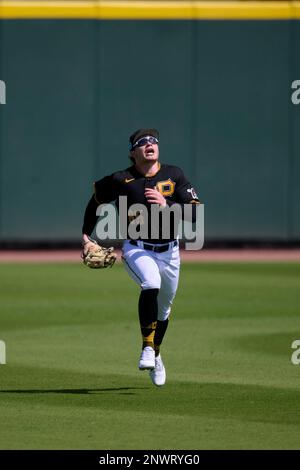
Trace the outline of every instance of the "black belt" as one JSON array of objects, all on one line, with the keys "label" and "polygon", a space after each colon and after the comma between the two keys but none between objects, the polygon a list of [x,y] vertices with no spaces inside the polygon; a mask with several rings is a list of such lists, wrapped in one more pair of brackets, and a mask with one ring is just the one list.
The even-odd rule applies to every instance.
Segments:
[{"label": "black belt", "polygon": [[[144,249],[159,253],[165,252],[169,250],[171,243],[175,248],[178,244],[179,243],[175,240],[176,241],[172,242],[162,245],[158,246],[156,245],[152,245],[142,242],[143,243],[143,247]],[[129,243],[135,246],[139,246],[138,245],[137,241],[134,240],[130,240]]]}]

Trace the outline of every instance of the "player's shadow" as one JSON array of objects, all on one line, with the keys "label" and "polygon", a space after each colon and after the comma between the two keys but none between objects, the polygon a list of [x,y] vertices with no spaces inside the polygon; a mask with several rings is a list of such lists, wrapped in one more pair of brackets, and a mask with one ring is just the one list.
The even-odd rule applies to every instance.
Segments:
[{"label": "player's shadow", "polygon": [[130,395],[134,395],[136,390],[143,390],[148,388],[146,387],[117,387],[113,388],[92,388],[70,389],[39,389],[7,390],[0,390],[0,393],[5,393],[28,394],[77,394],[82,395],[86,394],[109,393],[114,393]]}]

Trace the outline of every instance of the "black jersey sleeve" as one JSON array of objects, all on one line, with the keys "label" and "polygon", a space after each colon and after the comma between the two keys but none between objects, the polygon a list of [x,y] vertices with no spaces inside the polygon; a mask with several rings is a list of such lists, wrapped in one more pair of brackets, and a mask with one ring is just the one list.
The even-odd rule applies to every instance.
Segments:
[{"label": "black jersey sleeve", "polygon": [[82,233],[87,235],[91,235],[96,224],[98,217],[96,214],[97,209],[98,205],[97,201],[95,199],[94,194],[89,201],[86,207],[84,215],[84,219],[82,229]]},{"label": "black jersey sleeve", "polygon": [[118,195],[118,190],[117,181],[114,176],[114,174],[103,178],[99,180],[94,183],[94,196],[99,205],[104,203],[108,203],[113,201],[117,199]]},{"label": "black jersey sleeve", "polygon": [[191,184],[187,179],[181,169],[177,168],[176,182],[174,198],[173,200],[167,200],[167,205],[171,206],[176,203],[182,207],[182,214],[184,214],[184,204],[193,204],[191,219],[184,219],[192,222],[196,222],[197,212],[196,207],[200,202],[196,192],[194,188]]},{"label": "black jersey sleeve", "polygon": [[114,175],[110,175],[103,178],[99,180],[94,183],[94,194],[89,201],[86,208],[84,216],[84,220],[82,229],[82,233],[89,235],[92,233],[98,219],[98,217],[96,214],[97,209],[100,204],[107,203],[111,202],[117,199],[118,195],[117,182],[114,177]]},{"label": "black jersey sleeve", "polygon": [[181,203],[200,203],[196,192],[194,188],[191,184],[187,179],[182,171],[178,169],[178,176],[176,179],[175,194],[175,198],[176,202]]}]

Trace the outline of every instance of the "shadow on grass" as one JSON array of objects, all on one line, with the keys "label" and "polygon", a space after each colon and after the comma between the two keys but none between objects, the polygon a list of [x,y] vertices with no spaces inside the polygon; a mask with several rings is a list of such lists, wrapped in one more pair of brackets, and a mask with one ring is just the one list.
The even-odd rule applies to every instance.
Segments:
[{"label": "shadow on grass", "polygon": [[[175,416],[208,417],[212,417],[220,420],[225,419],[264,423],[271,423],[281,425],[286,424],[300,427],[300,389],[280,386],[250,384],[246,382],[246,376],[244,383],[202,382],[185,382],[169,380],[165,387],[154,387],[147,378],[147,384],[141,383],[142,377],[132,377],[127,375],[111,374],[100,375],[88,373],[76,373],[58,369],[45,369],[20,366],[11,368],[8,364],[3,371],[1,378],[0,401],[0,408],[10,406],[14,409],[17,402],[17,410],[22,405],[31,407],[33,403],[42,406],[71,406],[76,408],[93,407],[104,412],[108,410],[125,411],[144,414],[146,409],[149,413],[160,418],[165,415]],[[266,373],[266,382],[268,377]]]},{"label": "shadow on grass", "polygon": [[116,387],[114,388],[98,388],[92,389],[94,388],[70,389],[27,389],[21,390],[23,389],[13,390],[0,390],[0,393],[6,393],[27,394],[77,394],[81,395],[88,394],[107,393],[114,392],[121,392],[118,394],[134,395],[133,390],[143,390],[149,387]]},{"label": "shadow on grass", "polygon": [[290,363],[290,358],[293,351],[291,347],[293,341],[300,336],[299,330],[286,332],[263,334],[242,335],[237,338],[231,338],[229,339],[231,347],[249,352],[277,356],[282,356],[282,358],[286,358],[287,363]]}]

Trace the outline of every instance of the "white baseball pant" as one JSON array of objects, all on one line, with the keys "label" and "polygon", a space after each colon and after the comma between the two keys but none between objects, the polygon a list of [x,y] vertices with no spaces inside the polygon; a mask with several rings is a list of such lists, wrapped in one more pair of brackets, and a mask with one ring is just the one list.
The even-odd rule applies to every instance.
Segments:
[{"label": "white baseball pant", "polygon": [[180,264],[179,246],[173,246],[172,241],[169,250],[162,253],[158,253],[150,250],[143,249],[143,242],[137,241],[138,246],[131,245],[128,239],[123,243],[122,256],[122,260],[127,271],[133,280],[143,289],[159,289],[158,298],[158,320],[163,321],[169,318],[171,310],[171,306],[176,293],[179,278]]}]

